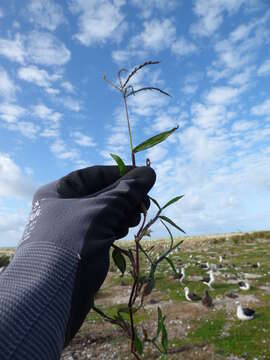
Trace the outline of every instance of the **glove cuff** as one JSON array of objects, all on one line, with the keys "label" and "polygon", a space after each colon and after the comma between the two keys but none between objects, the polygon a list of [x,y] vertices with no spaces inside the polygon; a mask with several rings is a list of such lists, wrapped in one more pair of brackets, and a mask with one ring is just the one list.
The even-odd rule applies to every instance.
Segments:
[{"label": "glove cuff", "polygon": [[51,243],[41,243],[37,244],[25,243],[18,248],[12,261],[0,276],[0,352],[2,360],[41,359],[39,360],[58,359],[62,351],[71,303],[73,286],[79,261],[77,254],[65,248],[58,247]]}]

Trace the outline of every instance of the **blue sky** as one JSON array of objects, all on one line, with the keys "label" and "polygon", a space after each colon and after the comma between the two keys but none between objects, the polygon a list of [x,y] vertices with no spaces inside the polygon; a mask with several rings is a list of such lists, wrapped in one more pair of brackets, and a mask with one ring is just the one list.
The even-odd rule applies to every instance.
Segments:
[{"label": "blue sky", "polygon": [[[158,179],[151,195],[163,203],[176,195],[185,194],[182,200],[168,209],[167,214],[190,235],[266,229],[270,227],[270,81],[270,5],[268,0],[195,0],[191,1],[159,0],[76,0],[64,1],[48,0],[9,0],[0,4],[0,246],[16,245],[21,237],[35,190],[41,185],[54,180],[76,169],[97,164],[111,164],[110,152],[120,155],[126,162],[130,162],[127,130],[121,97],[103,81],[103,74],[115,81],[117,70],[124,67],[130,70],[135,66],[149,60],[160,60],[161,64],[147,67],[134,78],[134,86],[158,86],[172,94],[172,99],[150,91],[128,98],[135,145],[153,135],[179,125],[178,131],[165,142],[137,157],[137,164],[144,164],[146,156],[150,158]],[[153,238],[163,235],[161,226],[154,227]]]}]

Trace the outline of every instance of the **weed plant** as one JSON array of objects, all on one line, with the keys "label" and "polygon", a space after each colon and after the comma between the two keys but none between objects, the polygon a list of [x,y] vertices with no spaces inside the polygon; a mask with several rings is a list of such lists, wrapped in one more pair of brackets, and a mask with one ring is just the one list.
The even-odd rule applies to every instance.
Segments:
[{"label": "weed plant", "polygon": [[[147,218],[147,210],[142,202],[141,209],[143,216],[139,229],[134,238],[133,246],[129,248],[122,248],[114,244],[111,256],[115,265],[120,270],[122,278],[124,274],[129,268],[132,279],[131,289],[128,303],[123,305],[118,306],[116,313],[112,316],[98,308],[94,304],[93,309],[107,321],[120,327],[124,333],[130,340],[130,351],[135,358],[139,360],[144,352],[145,343],[151,343],[159,352],[162,359],[167,359],[168,349],[168,338],[165,321],[165,315],[163,315],[160,307],[157,308],[157,319],[156,332],[154,337],[150,337],[147,331],[143,325],[143,319],[138,323],[138,312],[142,307],[147,296],[151,293],[155,286],[155,273],[161,262],[166,261],[168,262],[175,276],[179,278],[179,274],[169,254],[179,247],[183,241],[175,242],[170,228],[171,226],[177,229],[181,232],[185,233],[174,221],[162,214],[165,209],[182,198],[183,194],[175,197],[162,206],[159,203],[156,199],[150,197],[151,201],[156,206],[157,211],[153,218],[149,220]],[[135,146],[133,144],[131,126],[128,105],[128,97],[147,91],[154,91],[166,96],[170,96],[167,92],[157,87],[149,86],[136,89],[131,83],[131,81],[139,71],[143,71],[145,67],[159,64],[159,61],[148,61],[136,67],[129,73],[124,69],[119,69],[117,77],[118,83],[111,82],[104,75],[104,80],[120,94],[123,100],[128,132],[132,166],[136,167],[136,154],[153,147],[164,141],[178,129],[178,126],[161,133],[155,135]],[[159,220],[169,234],[170,240],[168,247],[157,255],[154,255],[153,250],[155,246],[147,247],[143,244],[142,239],[146,236],[150,236],[151,226]],[[126,173],[126,166],[120,156],[116,154],[111,154],[112,157],[118,164],[121,176]],[[150,159],[146,159],[146,165],[151,166]],[[142,333],[138,331],[138,324],[141,324]],[[127,75],[123,81],[122,75],[125,71]],[[142,273],[142,268],[147,270]],[[147,266],[142,266],[142,264],[147,264]]]}]

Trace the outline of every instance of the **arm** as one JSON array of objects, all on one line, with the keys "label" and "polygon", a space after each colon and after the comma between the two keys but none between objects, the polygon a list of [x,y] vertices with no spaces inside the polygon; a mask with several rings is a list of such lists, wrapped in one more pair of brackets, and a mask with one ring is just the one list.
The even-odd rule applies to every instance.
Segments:
[{"label": "arm", "polygon": [[0,353],[3,360],[30,360],[39,359],[50,360],[59,359],[63,348],[70,342],[81,326],[93,303],[94,295],[102,284],[107,274],[109,266],[109,250],[112,242],[126,235],[129,227],[137,225],[140,221],[140,205],[143,200],[149,208],[149,200],[146,195],[155,182],[155,175],[152,169],[144,167],[132,169],[121,178],[117,166],[87,168],[72,173],[61,179],[45,186],[38,190],[34,197],[32,210],[21,241],[11,263],[0,276]]}]

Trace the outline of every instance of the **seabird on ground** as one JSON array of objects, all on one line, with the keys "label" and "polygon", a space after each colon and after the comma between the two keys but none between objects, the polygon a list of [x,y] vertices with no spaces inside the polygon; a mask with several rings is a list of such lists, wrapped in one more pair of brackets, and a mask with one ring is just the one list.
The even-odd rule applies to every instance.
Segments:
[{"label": "seabird on ground", "polygon": [[182,284],[185,278],[185,269],[183,266],[181,269],[181,272],[179,276],[180,281]]},{"label": "seabird on ground", "polygon": [[257,263],[252,265],[252,268],[260,268],[260,264],[258,261]]},{"label": "seabird on ground", "polygon": [[208,271],[209,276],[204,277],[202,280],[202,282],[208,286],[210,288],[212,288],[212,284],[213,284],[215,279],[214,277],[213,270],[209,270],[211,271]]},{"label": "seabird on ground", "polygon": [[219,261],[221,264],[223,260],[223,256],[221,255],[219,255]]},{"label": "seabird on ground", "polygon": [[237,307],[237,317],[241,320],[249,320],[253,319],[255,312],[255,311],[249,308],[242,308],[242,307],[239,301],[236,301]]},{"label": "seabird on ground", "polygon": [[239,281],[241,282],[238,282],[239,287],[241,290],[245,290],[246,291],[250,289],[250,287],[249,283],[244,281]]},{"label": "seabird on ground", "polygon": [[207,290],[205,290],[205,293],[202,299],[203,306],[204,304],[207,307],[213,307],[213,300],[211,296],[209,294]]},{"label": "seabird on ground", "polygon": [[185,294],[185,298],[189,301],[197,301],[201,300],[201,297],[194,293],[190,293],[189,290],[188,286],[187,288],[186,286],[184,289]]},{"label": "seabird on ground", "polygon": [[197,265],[200,267],[198,268],[205,269],[209,269],[209,262],[204,263],[206,264],[201,264]]}]

